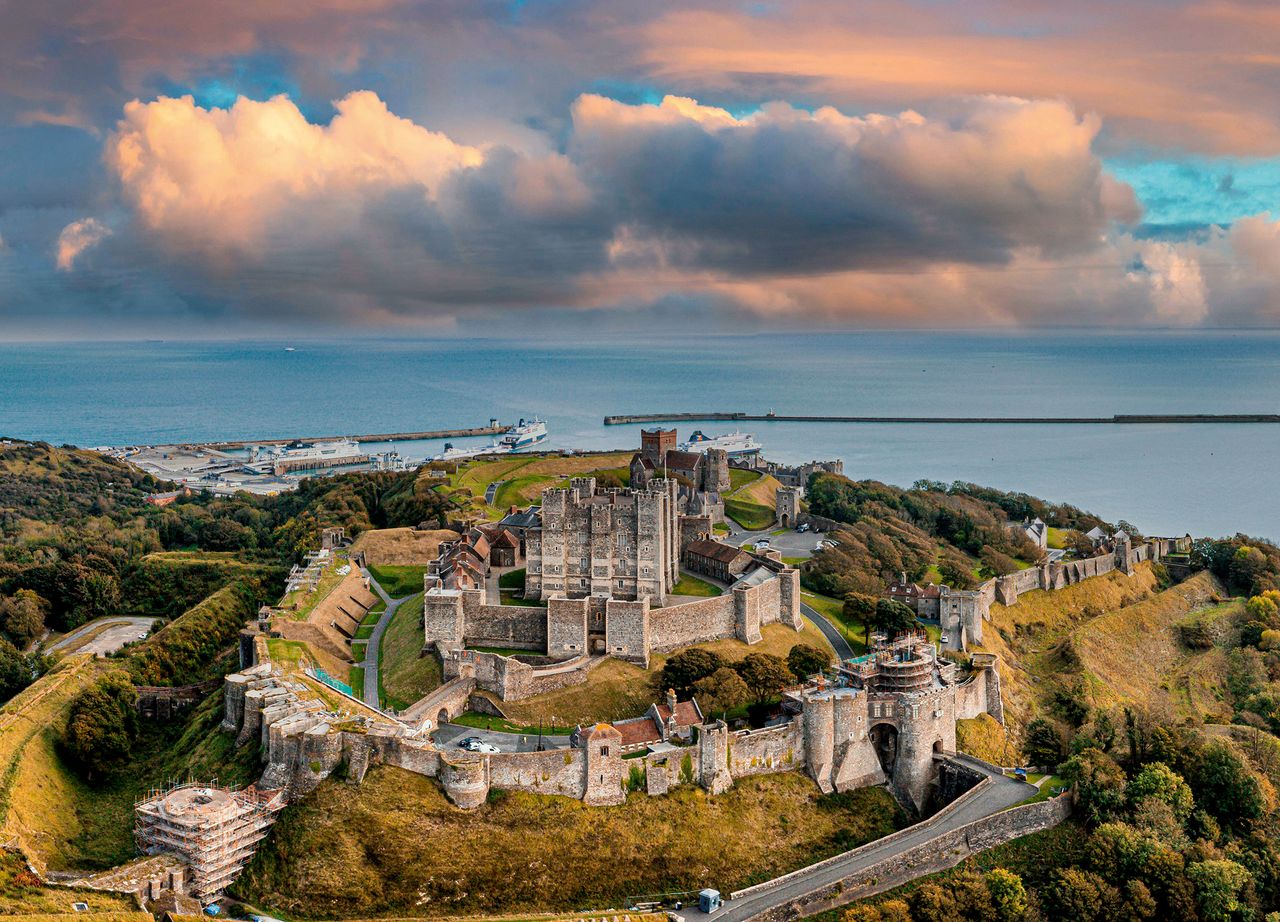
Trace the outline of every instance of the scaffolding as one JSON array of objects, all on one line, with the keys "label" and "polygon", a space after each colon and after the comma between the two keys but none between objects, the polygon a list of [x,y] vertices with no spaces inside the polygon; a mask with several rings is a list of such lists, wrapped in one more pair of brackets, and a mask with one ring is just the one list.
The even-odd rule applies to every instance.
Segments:
[{"label": "scaffolding", "polygon": [[191,893],[204,903],[216,898],[233,882],[251,858],[285,804],[285,791],[260,790],[254,785],[239,791],[218,787],[216,781],[209,783],[191,782],[151,791],[148,796],[135,803],[135,837],[141,851],[149,855],[171,853],[182,859],[190,869]]}]

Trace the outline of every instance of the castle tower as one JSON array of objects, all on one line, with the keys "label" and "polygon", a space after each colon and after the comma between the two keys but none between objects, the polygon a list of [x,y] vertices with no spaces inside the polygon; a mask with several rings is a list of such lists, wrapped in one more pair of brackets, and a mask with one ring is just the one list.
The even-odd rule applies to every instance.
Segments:
[{"label": "castle tower", "polygon": [[715,720],[701,725],[698,732],[698,784],[713,795],[724,792],[732,786],[733,780],[729,767],[729,728],[723,721]]},{"label": "castle tower", "polygon": [[675,429],[659,429],[641,431],[641,455],[658,467],[663,466],[668,451],[674,451],[677,447],[677,433]]},{"label": "castle tower", "polygon": [[705,452],[703,469],[702,488],[705,492],[726,493],[730,488],[729,465],[728,453],[724,449],[710,448]]},{"label": "castle tower", "polygon": [[464,809],[475,809],[484,803],[488,796],[489,788],[488,761],[486,757],[443,749],[440,754],[440,780],[447,796],[458,806]]},{"label": "castle tower", "polygon": [[622,755],[622,737],[620,732],[610,724],[598,723],[585,737],[585,785],[583,801],[588,806],[616,805],[624,803],[627,797],[623,784]]},{"label": "castle tower", "polygon": [[776,512],[778,524],[785,528],[794,528],[798,524],[801,513],[800,503],[801,493],[800,488],[783,486],[778,488],[776,492]]}]

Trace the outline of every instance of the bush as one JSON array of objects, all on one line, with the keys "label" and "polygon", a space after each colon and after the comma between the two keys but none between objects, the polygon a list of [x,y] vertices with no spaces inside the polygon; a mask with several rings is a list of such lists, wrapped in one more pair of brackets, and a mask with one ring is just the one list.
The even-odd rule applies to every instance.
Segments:
[{"label": "bush", "polygon": [[801,643],[793,646],[790,650],[787,657],[787,665],[791,673],[798,679],[813,675],[822,672],[831,665],[831,656],[827,653],[810,645]]},{"label": "bush", "polygon": [[63,749],[69,760],[88,778],[92,779],[122,764],[131,751],[139,731],[136,691],[127,674],[117,671],[106,675],[80,693],[71,703],[63,739]]}]

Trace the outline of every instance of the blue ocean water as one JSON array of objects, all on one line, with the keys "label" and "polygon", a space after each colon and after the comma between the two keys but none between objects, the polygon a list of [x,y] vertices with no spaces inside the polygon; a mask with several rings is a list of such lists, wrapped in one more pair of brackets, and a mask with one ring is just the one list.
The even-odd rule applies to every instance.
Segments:
[{"label": "blue ocean water", "polygon": [[[359,340],[343,342],[276,342],[173,342],[0,344],[0,435],[90,445],[393,432],[458,427],[539,414],[549,421],[549,447],[631,447],[638,443],[638,426],[603,427],[605,414],[703,410],[851,415],[1110,415],[1114,413],[1280,413],[1280,334],[1268,332],[1101,333],[885,333],[877,332],[689,337],[570,343],[557,340]],[[1112,520],[1125,518],[1150,534],[1252,534],[1280,539],[1280,425],[1025,426],[751,423],[769,458],[786,461],[841,457],[848,475],[906,485],[917,479],[968,480],[1075,504]],[[396,443],[406,457],[424,457],[440,450],[440,443]]]}]

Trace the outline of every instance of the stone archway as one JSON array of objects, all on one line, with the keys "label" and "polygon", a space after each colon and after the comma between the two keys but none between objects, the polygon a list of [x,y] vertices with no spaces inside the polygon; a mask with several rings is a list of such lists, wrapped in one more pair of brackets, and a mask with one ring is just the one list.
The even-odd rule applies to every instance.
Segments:
[{"label": "stone archway", "polygon": [[790,528],[790,517],[787,513],[783,513],[780,517],[780,523],[781,527],[786,528]]},{"label": "stone archway", "polygon": [[896,725],[889,723],[882,723],[872,726],[869,732],[869,736],[880,762],[882,768],[886,776],[892,776],[896,762],[898,746],[898,731]]},{"label": "stone archway", "polygon": [[441,708],[437,716],[437,728],[442,727],[449,722],[450,718],[447,708]]}]

